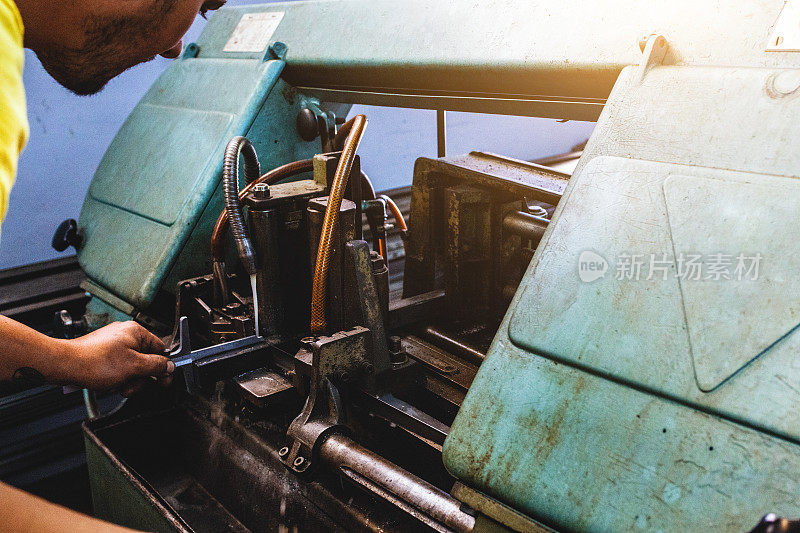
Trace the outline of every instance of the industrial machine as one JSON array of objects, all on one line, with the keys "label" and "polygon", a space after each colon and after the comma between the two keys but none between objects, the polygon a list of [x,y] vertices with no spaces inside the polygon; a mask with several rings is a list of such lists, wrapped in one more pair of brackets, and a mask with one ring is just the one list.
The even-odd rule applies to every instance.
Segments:
[{"label": "industrial machine", "polygon": [[[77,223],[64,225],[55,241],[76,246],[90,300],[83,320],[90,329],[118,319],[136,320],[169,339],[179,378],[169,391],[149,390],[110,415],[102,413],[83,427],[95,513],[123,525],[158,531],[449,531],[792,530],[798,510],[800,443],[797,241],[800,162],[800,2],[782,0],[635,2],[406,2],[343,0],[222,8],[145,96],[123,126],[97,170]],[[392,199],[375,194],[356,154],[368,117],[347,115],[352,103],[513,114],[598,122],[573,174],[486,152],[417,160],[407,223]],[[404,261],[390,261],[392,247],[404,247]]]}]

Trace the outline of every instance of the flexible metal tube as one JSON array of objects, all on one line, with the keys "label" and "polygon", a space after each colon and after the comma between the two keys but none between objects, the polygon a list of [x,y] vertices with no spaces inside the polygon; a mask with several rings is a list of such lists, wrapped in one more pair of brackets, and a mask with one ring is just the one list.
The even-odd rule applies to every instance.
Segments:
[{"label": "flexible metal tube", "polygon": [[[252,188],[256,183],[264,183],[271,185],[299,174],[313,170],[313,160],[307,159],[286,164],[276,168],[268,172],[250,183],[239,192],[240,202],[244,197]],[[211,245],[212,259],[216,261],[224,261],[224,240],[221,238],[228,225],[229,221],[227,211],[223,211],[220,215],[213,231]]]},{"label": "flexible metal tube", "polygon": [[255,254],[248,236],[240,207],[238,183],[238,163],[240,152],[244,157],[246,182],[251,183],[260,175],[260,169],[257,156],[254,147],[246,137],[236,136],[228,144],[225,151],[223,165],[223,189],[225,200],[225,208],[239,256],[248,274],[252,275],[256,274],[256,265]]},{"label": "flexible metal tube", "polygon": [[[221,279],[225,271],[224,264],[225,248],[223,236],[227,228],[229,220],[227,211],[223,210],[219,216],[211,236],[211,250],[212,260],[215,267],[213,272],[214,278],[215,294],[220,295],[219,299],[215,300],[217,304],[223,303],[227,296],[226,280]],[[313,170],[313,162],[310,158],[285,164],[270,171],[246,185],[239,193],[239,201],[243,200],[244,196],[258,183],[264,183],[271,185],[299,174]]]},{"label": "flexible metal tube", "polygon": [[357,150],[368,119],[363,115],[358,115],[352,119],[352,125],[344,145],[331,187],[322,227],[315,268],[312,291],[311,320],[310,328],[312,333],[321,333],[327,328],[326,313],[327,285],[333,241],[339,216],[339,212],[347,182]]}]

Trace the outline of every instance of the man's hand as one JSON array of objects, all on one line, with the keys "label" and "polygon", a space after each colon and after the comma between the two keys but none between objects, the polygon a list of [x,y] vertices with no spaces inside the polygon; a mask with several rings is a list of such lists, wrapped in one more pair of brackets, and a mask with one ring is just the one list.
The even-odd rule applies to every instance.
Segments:
[{"label": "man's hand", "polygon": [[97,390],[120,388],[125,396],[138,391],[147,381],[156,380],[165,386],[171,382],[174,364],[163,356],[164,345],[162,341],[135,322],[114,323],[82,337],[71,340],[51,338],[6,317],[0,316],[0,381],[7,380],[39,378],[54,383],[69,384]]},{"label": "man's hand", "polygon": [[170,384],[175,366],[174,363],[162,355],[165,347],[162,341],[135,321],[111,324],[70,342],[70,360],[73,364],[64,367],[63,381],[79,385],[88,389],[103,390],[121,387],[123,395],[129,395],[141,388],[148,379],[154,378],[164,385]]}]

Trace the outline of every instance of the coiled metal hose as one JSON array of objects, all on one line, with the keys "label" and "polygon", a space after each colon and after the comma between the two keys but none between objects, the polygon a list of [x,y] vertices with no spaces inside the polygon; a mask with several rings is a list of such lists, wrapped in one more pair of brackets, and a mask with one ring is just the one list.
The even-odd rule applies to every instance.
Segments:
[{"label": "coiled metal hose", "polygon": [[[227,303],[227,282],[224,263],[225,259],[225,241],[223,237],[228,226],[229,219],[227,211],[223,210],[219,216],[211,236],[211,252],[213,268],[215,298],[215,302],[219,305]],[[247,184],[239,193],[239,201],[243,200],[244,196],[258,183],[264,183],[271,185],[299,174],[313,170],[313,162],[310,158],[286,164],[272,170]]]},{"label": "coiled metal hose", "polygon": [[[243,200],[244,196],[251,190],[253,186],[259,183],[264,183],[271,185],[283,180],[305,172],[309,172],[313,170],[313,160],[308,159],[297,161],[280,166],[266,173],[250,183],[239,192],[239,201]],[[223,211],[219,217],[212,233],[211,244],[212,259],[216,262],[224,262],[225,248],[222,237],[228,225],[229,219],[227,211]]]},{"label": "coiled metal hose", "polygon": [[244,137],[236,136],[228,144],[225,151],[223,166],[223,188],[225,200],[225,210],[228,216],[232,233],[236,244],[239,256],[248,274],[254,275],[257,271],[255,254],[246,229],[241,211],[238,186],[238,162],[240,153],[244,156],[245,168],[245,177],[248,184],[253,182],[260,176],[260,168],[256,152],[251,142]]},{"label": "coiled metal hose", "polygon": [[331,187],[327,207],[325,212],[316,262],[312,290],[311,321],[310,328],[312,333],[323,333],[327,326],[325,309],[326,305],[327,285],[334,234],[338,223],[340,209],[344,193],[358,146],[363,135],[367,120],[364,115],[357,115],[351,120],[347,136]]}]

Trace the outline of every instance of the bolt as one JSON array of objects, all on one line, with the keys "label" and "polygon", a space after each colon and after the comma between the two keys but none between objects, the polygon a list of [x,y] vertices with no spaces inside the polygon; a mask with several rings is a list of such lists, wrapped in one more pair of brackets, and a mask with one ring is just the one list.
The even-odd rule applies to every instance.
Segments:
[{"label": "bolt", "polygon": [[390,336],[388,340],[389,350],[392,352],[398,352],[402,350],[402,342],[400,336]]},{"label": "bolt", "polygon": [[295,458],[293,465],[298,468],[300,467],[304,464],[305,460],[302,456],[299,456]]},{"label": "bolt", "polygon": [[290,451],[288,447],[284,446],[279,450],[278,455],[283,458],[284,457],[287,455],[288,455],[289,451]]},{"label": "bolt", "polygon": [[270,189],[268,184],[264,183],[256,183],[252,188],[253,197],[257,199],[266,199],[270,198]]}]

